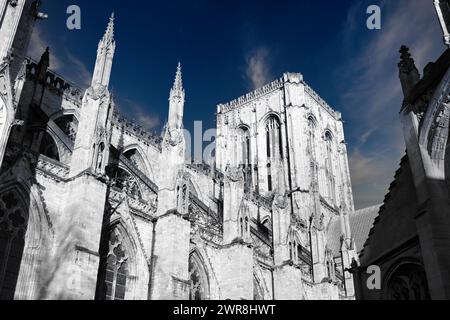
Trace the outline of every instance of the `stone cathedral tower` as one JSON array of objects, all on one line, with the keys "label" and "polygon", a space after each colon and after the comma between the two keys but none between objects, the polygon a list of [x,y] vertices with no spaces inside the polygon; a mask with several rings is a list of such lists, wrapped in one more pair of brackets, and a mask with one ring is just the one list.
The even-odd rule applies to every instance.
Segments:
[{"label": "stone cathedral tower", "polygon": [[186,139],[184,135],[183,120],[186,97],[180,63],[177,68],[168,103],[169,115],[162,133],[157,135],[120,115],[109,89],[116,44],[114,36],[115,19],[113,14],[98,46],[96,63],[91,84],[87,89],[79,88],[52,71],[49,48],[38,62],[24,56],[34,20],[46,16],[37,12],[39,1],[1,0],[0,56],[2,60],[0,71],[0,299],[89,299],[110,300],[191,299],[196,300],[353,299],[352,276],[346,271],[356,254],[347,216],[354,211],[342,118],[306,84],[301,74],[289,73],[259,89],[217,108],[217,145],[215,166],[199,163],[186,163]]}]

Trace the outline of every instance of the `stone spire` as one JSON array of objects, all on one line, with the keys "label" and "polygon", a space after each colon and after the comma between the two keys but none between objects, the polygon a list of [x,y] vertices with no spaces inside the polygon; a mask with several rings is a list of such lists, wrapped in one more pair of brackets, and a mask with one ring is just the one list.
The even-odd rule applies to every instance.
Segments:
[{"label": "stone spire", "polygon": [[115,16],[114,11],[111,15],[106,31],[104,36],[102,40],[106,43],[108,44],[114,42],[114,28]]},{"label": "stone spire", "polygon": [[403,45],[400,50],[401,58],[399,65],[398,63],[399,71],[399,76],[405,98],[407,98],[411,92],[414,86],[418,83],[420,79],[420,75],[418,70],[412,57],[409,51],[409,48]]},{"label": "stone spire", "polygon": [[92,81],[92,87],[101,86],[108,87],[111,74],[112,66],[115,50],[114,28],[115,18],[114,13],[112,13],[105,33],[103,37],[100,41],[98,46],[97,57],[94,73]]},{"label": "stone spire", "polygon": [[183,125],[184,106],[185,100],[185,91],[183,87],[182,78],[181,63],[178,63],[177,71],[176,74],[174,84],[170,92],[169,103],[169,110],[168,129],[181,129]]}]

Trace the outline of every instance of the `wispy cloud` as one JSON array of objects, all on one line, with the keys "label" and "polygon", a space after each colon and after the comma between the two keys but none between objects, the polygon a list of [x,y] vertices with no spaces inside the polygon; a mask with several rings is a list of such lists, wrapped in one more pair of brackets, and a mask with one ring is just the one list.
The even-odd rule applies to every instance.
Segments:
[{"label": "wispy cloud", "polygon": [[251,89],[256,89],[262,87],[270,81],[272,77],[269,64],[270,53],[268,49],[264,47],[262,47],[252,51],[248,56],[246,60],[247,64],[245,77],[249,82]]},{"label": "wispy cloud", "polygon": [[78,71],[70,74],[72,74],[72,81],[84,87],[88,87],[91,83],[92,79],[92,74],[87,67],[86,64],[79,59],[68,52],[66,52],[66,55],[68,62],[73,70],[74,70]]},{"label": "wispy cloud", "polygon": [[149,109],[140,104],[140,103],[128,98],[118,99],[120,109],[126,113],[128,117],[140,124],[144,126],[148,130],[155,130],[160,129],[161,124],[160,115],[150,114],[147,110]]},{"label": "wispy cloud", "polygon": [[[38,26],[36,26],[32,34],[30,41],[30,45],[28,51],[28,55],[35,60],[39,61],[42,55],[45,51],[47,47],[51,47],[49,41],[44,36],[42,29]],[[63,64],[58,56],[57,57],[51,49],[50,52],[50,58],[51,68],[56,71],[59,72]]]},{"label": "wispy cloud", "polygon": [[92,78],[92,74],[84,62],[65,49],[59,50],[53,46],[51,40],[46,36],[41,27],[38,24],[34,29],[30,42],[30,45],[28,51],[28,55],[35,60],[39,61],[39,60],[48,46],[50,49],[50,69],[64,76],[69,81],[77,85],[84,87],[89,87]]},{"label": "wispy cloud", "polygon": [[365,8],[374,1],[359,1],[349,9],[342,37],[343,51],[347,50],[349,61],[338,69],[341,95],[340,103],[344,108],[347,120],[348,137],[351,141],[349,158],[355,197],[355,204],[357,208],[378,204],[383,198],[397,168],[405,148],[398,115],[403,97],[398,75],[399,47],[404,44],[409,46],[418,68],[422,70],[429,61],[435,60],[444,49],[438,22],[435,16],[434,7],[431,1],[415,0],[400,0],[396,1],[381,1],[382,15],[382,30],[361,32],[361,28],[365,28]]}]

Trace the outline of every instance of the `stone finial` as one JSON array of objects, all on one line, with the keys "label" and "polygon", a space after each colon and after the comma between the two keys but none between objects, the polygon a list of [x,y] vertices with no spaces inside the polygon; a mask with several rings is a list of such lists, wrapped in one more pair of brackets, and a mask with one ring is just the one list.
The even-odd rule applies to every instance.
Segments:
[{"label": "stone finial", "polygon": [[399,51],[401,60],[398,66],[401,73],[409,73],[415,70],[416,68],[415,63],[412,57],[411,58],[410,50],[407,46],[403,45],[400,49]]},{"label": "stone finial", "polygon": [[114,28],[115,17],[114,13],[112,13],[105,33],[99,44],[97,52],[97,56],[94,73],[92,81],[91,87],[95,88],[99,86],[108,87],[110,79],[111,74],[114,55],[115,51]]},{"label": "stone finial", "polygon": [[114,27],[115,19],[115,15],[114,11],[111,15],[105,34],[103,38],[104,42],[108,44],[114,41]]},{"label": "stone finial", "polygon": [[182,69],[181,64],[179,61],[177,68],[176,74],[173,87],[171,91],[171,97],[175,96],[180,97],[184,95],[183,83],[182,78]]},{"label": "stone finial", "polygon": [[47,47],[45,52],[42,55],[40,60],[38,64],[37,71],[37,79],[41,81],[45,81],[47,71],[50,65],[50,56],[49,47]]},{"label": "stone finial", "polygon": [[399,76],[405,98],[409,96],[414,86],[418,83],[420,79],[420,75],[418,70],[412,57],[407,46],[403,45],[399,51],[401,55],[400,59],[400,63],[398,64],[399,72]]}]

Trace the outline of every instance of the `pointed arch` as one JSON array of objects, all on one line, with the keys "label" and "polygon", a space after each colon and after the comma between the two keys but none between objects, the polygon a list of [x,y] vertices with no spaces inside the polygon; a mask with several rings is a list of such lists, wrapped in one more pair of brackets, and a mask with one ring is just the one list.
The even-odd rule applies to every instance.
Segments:
[{"label": "pointed arch", "polygon": [[300,257],[302,244],[302,240],[300,236],[298,231],[296,230],[291,226],[289,229],[288,233],[287,238],[288,247],[290,260],[297,263],[299,261]]},{"label": "pointed arch", "polygon": [[104,227],[102,234],[102,238],[100,248],[100,255],[99,274],[97,282],[96,297],[97,300],[129,300],[144,299],[144,292],[140,284],[145,283],[148,279],[141,264],[145,264],[145,258],[138,240],[134,234],[133,229],[121,216],[117,216],[111,223]]},{"label": "pointed arch", "polygon": [[405,258],[397,261],[387,272],[384,281],[384,298],[387,300],[429,300],[430,296],[428,286],[427,278],[423,264],[416,259],[409,258]]},{"label": "pointed arch", "polygon": [[[0,299],[36,300],[41,298],[46,281],[47,276],[44,263],[50,258],[49,243],[54,236],[52,224],[41,199],[42,196],[38,186],[29,184],[26,167],[22,167],[21,171],[24,176],[10,175],[12,178],[0,184],[0,258],[2,262],[0,273]],[[25,163],[24,158],[18,161]],[[5,180],[5,174],[0,180]]]},{"label": "pointed arch", "polygon": [[444,179],[445,156],[446,148],[449,139],[450,121],[450,101],[449,97],[450,93],[450,70],[448,70],[441,82],[436,88],[434,93],[430,100],[431,101],[423,117],[422,124],[420,131],[419,142],[422,147],[428,151],[429,160],[425,161],[431,161],[435,168],[431,168],[433,175],[440,179]]},{"label": "pointed arch", "polygon": [[189,258],[189,269],[190,285],[189,300],[209,300],[211,296],[210,295],[210,278],[207,271],[206,265],[202,257],[197,249],[191,251]]},{"label": "pointed arch", "polygon": [[131,144],[133,145],[129,145],[123,149],[123,155],[135,164],[140,171],[151,178],[153,178],[149,176],[154,174],[153,173],[150,163],[148,161],[147,157],[144,155],[146,154],[140,145],[136,144]]},{"label": "pointed arch", "polygon": [[336,201],[336,183],[335,178],[334,161],[335,157],[334,146],[334,138],[333,134],[330,129],[326,129],[324,133],[324,138],[326,146],[325,167],[325,175],[327,183],[326,183],[328,198],[329,202],[334,205]]},{"label": "pointed arch", "polygon": [[318,124],[317,118],[316,117],[313,113],[309,113],[306,118],[307,118],[308,124],[309,125],[315,128],[317,128]]},{"label": "pointed arch", "polygon": [[78,131],[79,120],[79,114],[76,110],[70,109],[72,110],[63,110],[56,113],[52,116],[50,118],[72,142],[74,142]]}]

